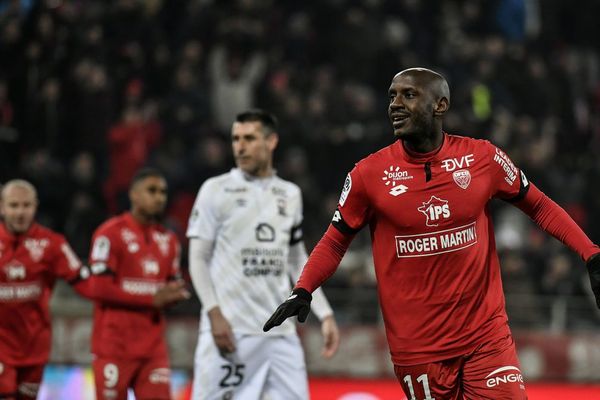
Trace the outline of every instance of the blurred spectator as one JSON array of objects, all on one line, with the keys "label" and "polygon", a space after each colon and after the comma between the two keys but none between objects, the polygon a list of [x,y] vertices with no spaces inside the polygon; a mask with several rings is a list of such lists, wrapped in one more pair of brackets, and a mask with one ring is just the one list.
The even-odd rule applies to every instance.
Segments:
[{"label": "blurred spectator", "polygon": [[259,81],[262,77],[265,67],[265,60],[263,55],[257,52],[250,54],[246,60],[240,52],[230,50],[223,46],[218,46],[211,53],[209,63],[209,76],[212,86],[211,94],[213,115],[217,127],[224,133],[228,133],[230,128],[230,121],[234,120],[236,115],[244,110],[250,109],[254,104],[254,92]]},{"label": "blurred spectator", "polygon": [[124,110],[120,121],[111,128],[108,133],[109,153],[109,171],[104,188],[106,202],[108,211],[112,214],[124,210],[127,206],[127,195],[130,182],[136,171],[142,167],[146,161],[151,150],[159,143],[162,133],[160,123],[152,113],[145,116],[141,110],[135,106],[130,106]]}]

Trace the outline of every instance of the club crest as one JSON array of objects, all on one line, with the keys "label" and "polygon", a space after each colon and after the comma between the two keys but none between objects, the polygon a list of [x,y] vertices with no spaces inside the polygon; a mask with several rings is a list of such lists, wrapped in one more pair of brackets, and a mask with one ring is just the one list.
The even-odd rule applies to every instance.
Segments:
[{"label": "club crest", "polygon": [[471,175],[469,171],[464,169],[462,170],[454,171],[453,174],[453,178],[456,184],[463,189],[467,189],[471,181]]}]

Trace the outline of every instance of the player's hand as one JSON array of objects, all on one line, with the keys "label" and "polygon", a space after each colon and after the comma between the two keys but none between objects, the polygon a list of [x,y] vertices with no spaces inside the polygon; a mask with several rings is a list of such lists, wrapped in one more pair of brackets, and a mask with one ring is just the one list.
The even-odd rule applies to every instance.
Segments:
[{"label": "player's hand", "polygon": [[156,308],[161,308],[173,303],[190,298],[190,293],[185,287],[185,282],[182,280],[168,282],[165,286],[164,286],[157,290],[158,291],[154,294],[153,303]]},{"label": "player's hand", "polygon": [[338,327],[335,320],[333,316],[329,316],[324,318],[321,324],[321,330],[323,337],[324,341],[323,348],[321,354],[324,358],[328,359],[332,357],[337,351],[339,345],[340,339],[340,335]]},{"label": "player's hand", "polygon": [[588,271],[592,290],[594,294],[596,301],[597,307],[600,308],[600,253],[592,255],[588,260],[586,264]]},{"label": "player's hand", "polygon": [[227,354],[235,352],[236,348],[235,343],[235,338],[231,326],[226,318],[222,314],[220,308],[217,306],[208,311],[208,316],[211,323],[211,331],[215,343],[221,355],[223,356]]},{"label": "player's hand", "polygon": [[305,322],[310,310],[310,303],[312,299],[312,295],[306,290],[302,288],[293,289],[291,296],[279,306],[263,327],[263,331],[266,332],[272,328],[280,325],[288,318],[297,314],[299,322]]}]

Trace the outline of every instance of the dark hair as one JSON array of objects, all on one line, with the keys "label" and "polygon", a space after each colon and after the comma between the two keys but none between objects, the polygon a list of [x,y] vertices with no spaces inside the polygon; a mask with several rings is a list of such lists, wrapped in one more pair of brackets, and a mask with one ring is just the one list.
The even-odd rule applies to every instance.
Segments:
[{"label": "dark hair", "polygon": [[240,113],[236,117],[236,122],[261,122],[265,129],[265,133],[268,134],[276,132],[278,127],[278,121],[276,117],[272,114],[264,110],[260,109],[253,109]]},{"label": "dark hair", "polygon": [[161,178],[166,179],[164,174],[159,169],[152,167],[144,167],[136,172],[133,177],[131,181],[130,187],[133,187],[137,183],[149,177],[157,177]]}]

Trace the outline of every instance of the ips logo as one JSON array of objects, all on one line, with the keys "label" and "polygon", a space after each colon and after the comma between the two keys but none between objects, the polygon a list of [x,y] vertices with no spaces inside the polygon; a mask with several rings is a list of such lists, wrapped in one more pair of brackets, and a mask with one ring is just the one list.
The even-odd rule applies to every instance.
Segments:
[{"label": "ips logo", "polygon": [[449,206],[447,200],[440,199],[434,196],[431,196],[430,200],[422,203],[422,206],[418,208],[418,211],[422,213],[426,216],[426,225],[434,227],[439,225],[438,221],[441,219],[446,219],[450,217],[450,211]]},{"label": "ips logo", "polygon": [[15,261],[10,263],[4,267],[4,273],[5,271],[7,281],[22,280],[26,279],[26,271],[25,267],[21,264]]}]

